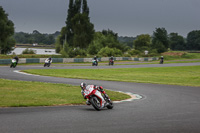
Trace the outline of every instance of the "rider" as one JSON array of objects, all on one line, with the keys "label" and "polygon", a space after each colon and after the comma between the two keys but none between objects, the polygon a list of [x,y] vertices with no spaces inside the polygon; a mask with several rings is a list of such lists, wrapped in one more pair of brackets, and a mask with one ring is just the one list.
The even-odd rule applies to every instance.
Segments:
[{"label": "rider", "polygon": [[[104,94],[104,96],[108,98],[109,100],[109,98],[105,91],[104,91],[102,86],[90,85],[85,85],[87,84],[82,82],[80,85],[81,89],[82,89],[81,92],[85,100],[86,99],[87,99],[86,104],[89,105],[91,104],[89,100],[90,99],[85,98],[87,97],[87,94],[85,94],[85,90],[90,89],[88,88],[92,87],[97,90]],[[106,104],[103,106],[107,106],[107,102]]]},{"label": "rider", "polygon": [[50,56],[49,58],[49,63],[53,62],[52,61],[52,58]]},{"label": "rider", "polygon": [[97,58],[98,57],[94,56],[94,60],[97,60]]},{"label": "rider", "polygon": [[114,60],[113,57],[112,55],[110,59],[113,60]]},{"label": "rider", "polygon": [[18,63],[19,59],[16,55],[13,59],[17,60],[16,61],[16,66]]},{"label": "rider", "polygon": [[112,55],[110,58],[110,61],[114,61],[114,59]]},{"label": "rider", "polygon": [[[94,62],[95,61],[94,63],[93,61],[93,66],[94,65],[99,65],[98,64],[98,60],[96,56],[94,56],[93,60]],[[96,62],[97,63],[95,64],[95,63]]]},{"label": "rider", "polygon": [[94,59],[97,63],[98,61],[98,60],[96,56],[94,56]]},{"label": "rider", "polygon": [[163,64],[164,62],[164,57],[162,55],[160,58],[160,63]]},{"label": "rider", "polygon": [[47,60],[49,64],[50,63],[52,62],[52,58],[50,57],[48,58],[46,58],[45,63]]}]

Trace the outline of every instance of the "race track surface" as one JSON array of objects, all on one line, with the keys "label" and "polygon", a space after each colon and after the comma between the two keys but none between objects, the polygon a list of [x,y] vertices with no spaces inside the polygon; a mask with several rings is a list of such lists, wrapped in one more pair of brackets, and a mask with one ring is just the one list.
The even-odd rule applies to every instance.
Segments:
[{"label": "race track surface", "polygon": [[200,63],[183,63],[179,64],[169,64],[129,65],[103,66],[91,67],[93,66],[68,66],[44,68],[39,66],[17,66],[17,68],[12,69],[7,66],[0,66],[0,78],[15,80],[34,81],[71,84],[74,85],[79,85],[81,81],[90,84],[102,85],[104,88],[119,91],[134,93],[141,95],[143,98],[139,100],[135,100],[127,102],[117,103],[112,110],[105,109],[101,111],[97,111],[91,106],[84,105],[78,106],[62,106],[44,107],[0,108],[0,133],[75,133],[92,132],[119,133],[173,133],[200,133],[200,87],[191,87],[153,84],[137,83],[131,83],[107,81],[88,80],[59,78],[54,77],[27,75],[14,72],[14,70],[37,69],[78,69],[82,68],[86,69],[109,68],[148,67],[184,66],[195,65],[200,65]]}]

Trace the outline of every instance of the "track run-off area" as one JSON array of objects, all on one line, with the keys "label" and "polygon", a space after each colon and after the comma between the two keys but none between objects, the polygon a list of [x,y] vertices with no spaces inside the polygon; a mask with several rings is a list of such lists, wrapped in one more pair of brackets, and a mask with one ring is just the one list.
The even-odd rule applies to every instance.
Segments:
[{"label": "track run-off area", "polygon": [[101,111],[97,111],[91,106],[81,105],[38,107],[18,107],[0,108],[0,133],[75,133],[91,132],[120,133],[122,132],[131,133],[200,133],[200,87],[195,87],[171,85],[166,85],[143,83],[136,83],[124,82],[92,80],[74,79],[42,76],[18,73],[20,70],[33,69],[99,69],[103,68],[107,69],[114,68],[129,68],[152,67],[162,67],[185,66],[189,66],[200,65],[200,63],[176,63],[172,64],[161,64],[127,65],[101,66],[53,66],[49,68],[45,68],[37,65],[27,66],[17,66],[16,68],[12,69],[7,66],[0,66],[0,78],[13,80],[32,81],[55,83],[60,83],[76,85],[80,85],[81,82],[85,82],[88,84],[102,85],[106,89],[133,94],[137,94],[143,98],[116,103],[115,102],[113,110],[104,109]]}]

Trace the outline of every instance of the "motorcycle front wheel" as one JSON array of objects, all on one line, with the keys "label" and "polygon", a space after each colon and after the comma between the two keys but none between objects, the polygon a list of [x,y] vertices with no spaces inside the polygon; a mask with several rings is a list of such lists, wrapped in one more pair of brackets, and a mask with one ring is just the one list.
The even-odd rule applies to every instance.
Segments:
[{"label": "motorcycle front wheel", "polygon": [[93,107],[98,111],[102,110],[101,109],[101,104],[99,98],[98,98],[95,96],[94,96],[90,98],[90,101]]},{"label": "motorcycle front wheel", "polygon": [[110,99],[109,103],[110,104],[106,106],[108,109],[112,109],[113,107],[113,103]]}]

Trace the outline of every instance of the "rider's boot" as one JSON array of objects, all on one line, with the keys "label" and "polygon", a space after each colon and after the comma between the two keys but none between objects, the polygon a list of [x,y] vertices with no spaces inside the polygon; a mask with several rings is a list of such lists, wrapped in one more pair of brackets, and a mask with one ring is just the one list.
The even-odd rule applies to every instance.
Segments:
[{"label": "rider's boot", "polygon": [[87,99],[86,104],[89,105],[91,104],[89,100],[90,99]]},{"label": "rider's boot", "polygon": [[110,104],[107,102],[103,105],[106,107]]}]

